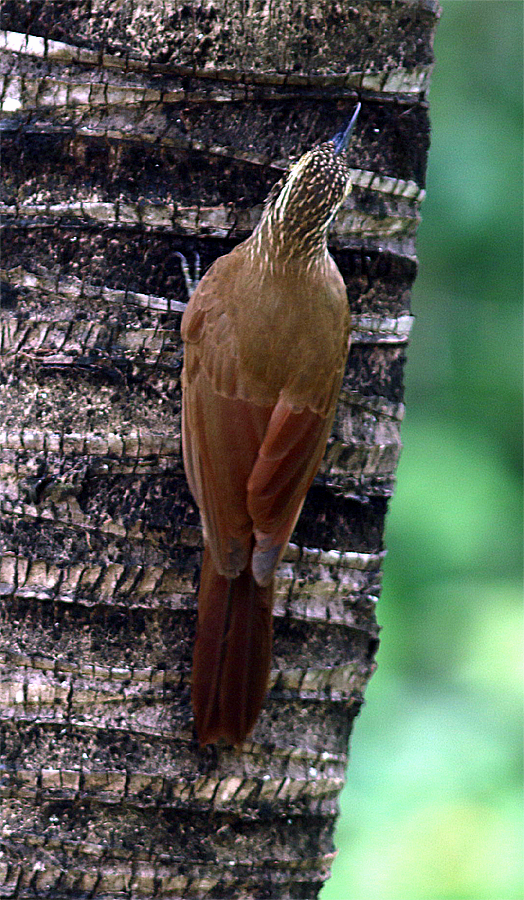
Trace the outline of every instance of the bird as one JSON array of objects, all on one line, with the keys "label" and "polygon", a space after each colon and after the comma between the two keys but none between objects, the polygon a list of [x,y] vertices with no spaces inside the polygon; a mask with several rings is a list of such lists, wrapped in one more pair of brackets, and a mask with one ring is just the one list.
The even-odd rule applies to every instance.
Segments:
[{"label": "bird", "polygon": [[320,466],[330,434],[349,347],[350,321],[347,294],[342,276],[326,245],[329,226],[351,188],[351,172],[345,154],[360,108],[359,102],[347,126],[331,139],[305,152],[268,194],[259,222],[250,237],[213,262],[191,295],[180,323],[185,352],[182,374],[182,448],[187,482],[200,511],[204,538],[192,672],[192,701],[195,730],[201,747],[221,741],[239,747],[252,732],[264,702],[271,667],[274,576],[301,511],[308,490]]}]

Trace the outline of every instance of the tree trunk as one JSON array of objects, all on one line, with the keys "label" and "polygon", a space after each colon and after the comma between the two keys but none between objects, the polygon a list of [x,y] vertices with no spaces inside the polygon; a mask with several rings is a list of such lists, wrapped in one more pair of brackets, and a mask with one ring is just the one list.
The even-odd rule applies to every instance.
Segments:
[{"label": "tree trunk", "polygon": [[[2,851],[0,855],[0,896],[70,898],[315,898],[330,869],[338,794],[343,784],[350,731],[374,666],[384,518],[399,453],[403,366],[410,323],[409,296],[416,269],[414,245],[428,146],[427,88],[438,7],[434,0],[344,3],[333,0],[208,0],[184,4],[171,0],[80,0],[76,2],[7,0],[3,3],[3,274],[0,395],[1,509],[1,655]],[[346,280],[354,321],[353,341],[333,436],[282,566],[277,583],[273,669],[270,691],[252,739],[238,752],[222,746],[200,750],[191,730],[190,669],[202,541],[198,513],[187,488],[180,457],[180,319],[187,297],[178,252],[192,262],[198,250],[203,270],[252,231],[267,193],[291,158],[341,129],[359,97],[363,106],[350,152],[355,189],[332,229],[331,250]]]}]

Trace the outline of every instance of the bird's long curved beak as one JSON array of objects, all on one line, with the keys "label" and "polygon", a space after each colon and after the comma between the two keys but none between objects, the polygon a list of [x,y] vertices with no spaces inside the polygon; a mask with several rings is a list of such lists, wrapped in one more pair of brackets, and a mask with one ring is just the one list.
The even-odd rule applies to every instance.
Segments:
[{"label": "bird's long curved beak", "polygon": [[359,101],[345,130],[338,133],[334,136],[332,140],[335,146],[335,155],[337,155],[344,151],[347,147],[353,131],[355,123],[359,114],[361,108],[361,104]]}]

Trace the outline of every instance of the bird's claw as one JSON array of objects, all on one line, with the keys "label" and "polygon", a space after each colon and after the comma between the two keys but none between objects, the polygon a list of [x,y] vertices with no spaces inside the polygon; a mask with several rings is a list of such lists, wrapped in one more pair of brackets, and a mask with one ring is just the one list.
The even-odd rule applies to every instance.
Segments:
[{"label": "bird's claw", "polygon": [[189,265],[186,257],[179,251],[175,251],[175,254],[180,260],[181,267],[184,278],[189,300],[200,282],[200,257],[198,251],[195,251],[194,256],[194,277],[191,276]]}]

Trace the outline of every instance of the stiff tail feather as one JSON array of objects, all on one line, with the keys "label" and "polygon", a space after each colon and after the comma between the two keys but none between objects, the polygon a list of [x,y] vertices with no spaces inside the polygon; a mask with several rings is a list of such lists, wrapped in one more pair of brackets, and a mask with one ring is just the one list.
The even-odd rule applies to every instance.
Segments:
[{"label": "stiff tail feather", "polygon": [[229,580],[217,572],[206,546],[204,553],[198,602],[198,625],[193,657],[192,700],[196,730],[201,746],[212,743],[221,738],[234,745],[241,744],[254,726],[263,703],[267,688],[271,660],[273,584],[263,588],[254,581],[250,565],[235,579]]}]

